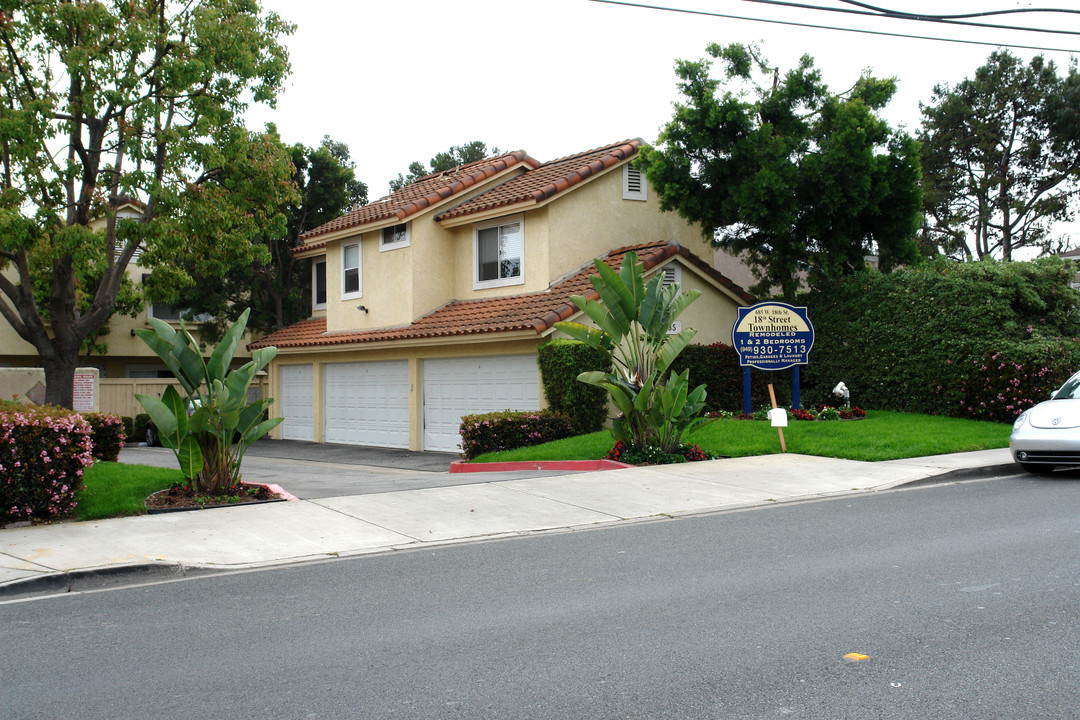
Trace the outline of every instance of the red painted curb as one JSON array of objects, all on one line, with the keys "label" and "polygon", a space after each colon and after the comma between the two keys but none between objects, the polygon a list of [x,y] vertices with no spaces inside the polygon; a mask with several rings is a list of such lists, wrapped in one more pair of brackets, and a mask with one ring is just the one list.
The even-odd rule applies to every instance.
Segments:
[{"label": "red painted curb", "polygon": [[243,481],[244,485],[261,486],[277,494],[283,499],[289,501],[299,501],[298,497],[294,496],[286,491],[278,485],[270,483],[264,483]]},{"label": "red painted curb", "polygon": [[451,463],[449,473],[455,473],[512,471],[535,470],[564,470],[585,472],[592,471],[629,468],[635,466],[612,460],[603,459],[599,460],[565,461],[528,461],[481,463],[471,463],[467,461],[455,461]]}]

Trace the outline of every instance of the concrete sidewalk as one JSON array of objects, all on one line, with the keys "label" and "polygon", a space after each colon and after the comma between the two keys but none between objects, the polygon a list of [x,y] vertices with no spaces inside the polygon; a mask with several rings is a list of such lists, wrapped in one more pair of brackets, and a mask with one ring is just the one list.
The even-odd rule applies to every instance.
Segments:
[{"label": "concrete sidewalk", "polygon": [[1015,474],[1016,468],[1007,449],[871,463],[788,454],[499,481],[483,481],[483,475],[473,475],[469,484],[83,522],[71,522],[0,530],[0,599],[36,594],[85,590],[196,571],[242,569],[563,529],[590,527],[664,516],[684,515],[882,490],[917,481]]}]

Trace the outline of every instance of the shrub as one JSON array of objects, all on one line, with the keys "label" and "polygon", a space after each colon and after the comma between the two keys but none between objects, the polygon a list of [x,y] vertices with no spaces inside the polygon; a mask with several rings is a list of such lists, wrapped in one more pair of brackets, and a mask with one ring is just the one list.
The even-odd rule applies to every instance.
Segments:
[{"label": "shrub", "polygon": [[123,424],[125,436],[125,440],[132,440],[134,437],[134,419],[129,416],[122,416],[121,420]]},{"label": "shrub", "polygon": [[[1076,273],[1074,264],[1055,257],[1033,261],[1003,263],[988,261],[965,263],[940,260],[883,274],[873,270],[818,282],[813,291],[801,297],[815,328],[815,344],[803,373],[803,404],[828,403],[835,383],[842,379],[851,390],[851,402],[864,406],[907,412],[966,415],[972,399],[964,397],[965,392],[985,393],[967,382],[976,363],[998,352],[1026,367],[1026,359],[1038,345],[1080,335],[1080,294],[1068,285]],[[1076,362],[1063,357],[1059,364]]]},{"label": "shrub", "polygon": [[1080,342],[1074,340],[1049,344],[1040,343],[1027,346],[1014,345],[1007,350],[969,359],[961,364],[960,399],[952,414],[988,421],[1011,422],[1023,411],[1046,399],[1074,372],[1080,368]]},{"label": "shrub", "polygon": [[524,412],[507,410],[503,411],[463,416],[460,431],[462,439],[461,445],[464,457],[470,459],[489,452],[540,444],[575,435],[573,425],[566,416],[547,410]]},{"label": "shrub", "polygon": [[[688,345],[672,364],[670,370],[674,373],[689,369],[691,379],[695,382],[706,383],[708,408],[713,412],[720,411],[742,412],[743,404],[743,369],[739,364],[738,352],[731,345],[716,343],[711,345]],[[790,397],[791,371],[772,372],[751,368],[751,393],[752,407],[757,407],[770,402],[767,385],[773,383],[778,403],[787,405]]]},{"label": "shrub", "polygon": [[119,416],[105,413],[83,413],[83,417],[91,426],[92,450],[93,458],[113,462],[117,461],[120,450],[123,448],[126,436],[124,423]]},{"label": "shrub", "polygon": [[83,470],[93,462],[90,424],[79,414],[54,406],[32,406],[0,402],[0,524],[13,521],[52,518],[66,515],[75,509],[77,492],[81,489]]},{"label": "shrub", "polygon": [[150,416],[146,413],[140,413],[135,416],[133,426],[133,431],[129,438],[133,442],[145,442],[146,429],[150,422]]},{"label": "shrub", "polygon": [[620,413],[613,421],[611,431],[614,438],[635,446],[653,445],[670,454],[680,445],[682,435],[708,422],[704,416],[707,392],[704,383],[690,390],[687,373],[667,375],[670,365],[696,334],[696,330],[688,328],[674,334],[667,332],[681,312],[701,295],[696,289],[683,292],[678,283],[665,287],[659,274],[644,283],[643,265],[634,252],[628,252],[618,273],[599,258],[593,262],[599,274],[589,277],[599,301],[575,294],[570,299],[596,326],[573,322],[556,322],[555,326],[570,336],[599,350],[611,361],[612,371],[589,371],[578,376],[581,381],[607,390]]},{"label": "shrub", "polygon": [[171,384],[160,398],[137,394],[136,398],[151,417],[163,445],[173,451],[190,488],[198,493],[214,495],[225,494],[240,481],[242,458],[248,447],[282,421],[281,417],[265,420],[265,411],[273,403],[271,399],[248,400],[248,392],[255,375],[277,355],[277,349],[272,346],[253,350],[251,360],[238,368],[230,369],[234,354],[241,341],[250,312],[248,307],[226,332],[207,361],[201,356],[198,343],[182,321],[179,333],[167,323],[156,318],[148,319],[152,329],[138,329],[134,331],[161,359],[179,381],[185,393],[183,398]]},{"label": "shrub", "polygon": [[609,372],[610,366],[603,352],[577,340],[554,339],[538,347],[538,364],[545,395],[550,410],[566,416],[570,421],[576,434],[584,434],[601,430],[607,418],[607,395],[604,389],[578,381],[580,373],[591,371]]},{"label": "shrub", "polygon": [[665,452],[654,446],[630,446],[618,440],[612,449],[604,458],[632,465],[643,465],[672,464],[716,459],[716,455],[704,451],[697,445],[678,445],[671,453]]}]

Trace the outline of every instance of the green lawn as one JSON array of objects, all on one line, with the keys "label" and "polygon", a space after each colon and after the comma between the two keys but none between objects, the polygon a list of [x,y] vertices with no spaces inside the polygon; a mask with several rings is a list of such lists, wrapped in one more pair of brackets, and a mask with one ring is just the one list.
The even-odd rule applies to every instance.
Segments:
[{"label": "green lawn", "polygon": [[[820,422],[791,422],[784,432],[787,452],[866,461],[877,461],[1007,447],[1012,425],[942,417],[884,411],[871,411],[866,419],[855,421]],[[777,430],[764,421],[732,420],[717,420],[686,439],[712,453],[735,457],[780,453]],[[601,459],[611,449],[613,442],[607,430],[536,446],[486,454],[476,458],[474,462]]]},{"label": "green lawn", "polygon": [[182,472],[178,468],[174,469],[100,461],[96,462],[84,472],[84,489],[79,493],[75,517],[81,521],[145,513],[145,498],[156,491],[164,489],[184,480]]}]

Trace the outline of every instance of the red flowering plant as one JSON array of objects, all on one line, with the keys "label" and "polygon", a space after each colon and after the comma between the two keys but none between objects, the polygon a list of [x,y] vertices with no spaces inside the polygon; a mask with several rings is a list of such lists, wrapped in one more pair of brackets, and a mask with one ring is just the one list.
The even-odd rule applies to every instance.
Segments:
[{"label": "red flowering plant", "polygon": [[708,452],[696,445],[683,444],[676,447],[674,452],[667,453],[654,446],[638,446],[628,445],[619,439],[605,457],[606,459],[633,465],[645,465],[668,464],[709,460],[716,459],[716,455]]}]

